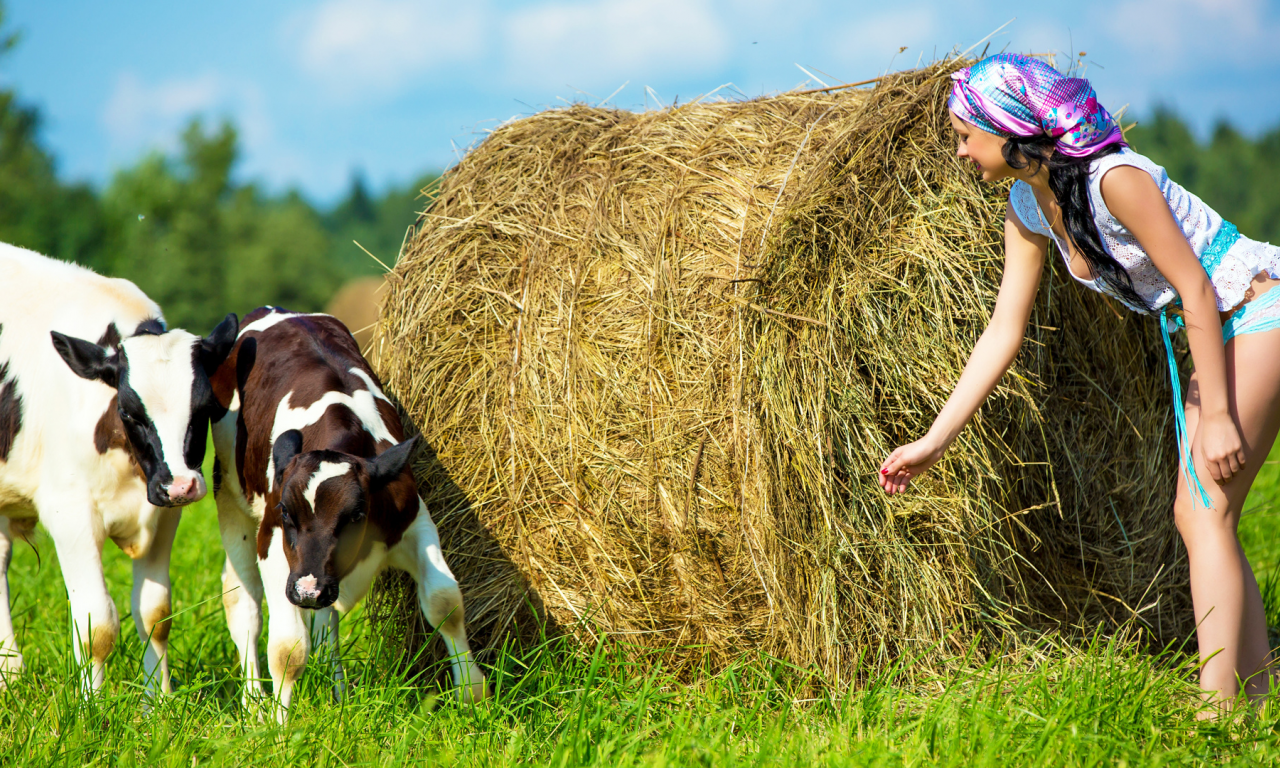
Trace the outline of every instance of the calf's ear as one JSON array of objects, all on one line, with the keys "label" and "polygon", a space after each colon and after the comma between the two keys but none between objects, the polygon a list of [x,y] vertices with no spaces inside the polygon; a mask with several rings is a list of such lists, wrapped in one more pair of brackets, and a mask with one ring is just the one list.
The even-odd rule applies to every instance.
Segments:
[{"label": "calf's ear", "polygon": [[370,487],[375,490],[384,487],[398,477],[407,465],[417,440],[417,435],[390,448],[368,462],[367,468],[369,475]]},{"label": "calf's ear", "polygon": [[114,389],[119,387],[119,355],[115,351],[110,354],[101,347],[91,342],[62,334],[56,331],[51,331],[52,342],[59,355],[74,373],[85,379],[101,381]]},{"label": "calf's ear", "polygon": [[227,357],[234,346],[238,332],[238,318],[236,314],[230,312],[210,334],[201,340],[198,356],[202,366],[208,376],[212,376],[217,369]]},{"label": "calf's ear", "polygon": [[301,432],[295,429],[284,431],[275,441],[272,454],[274,469],[273,487],[280,488],[283,482],[285,470],[290,461],[301,452],[303,440]]}]

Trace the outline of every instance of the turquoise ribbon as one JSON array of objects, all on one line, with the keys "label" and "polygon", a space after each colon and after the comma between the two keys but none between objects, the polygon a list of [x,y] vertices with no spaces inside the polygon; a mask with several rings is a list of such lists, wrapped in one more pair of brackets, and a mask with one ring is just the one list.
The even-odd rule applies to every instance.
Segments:
[{"label": "turquoise ribbon", "polygon": [[[1175,427],[1180,459],[1187,479],[1189,492],[1198,492],[1202,502],[1206,508],[1212,508],[1211,500],[1197,476],[1193,463],[1186,423],[1185,410],[1181,395],[1180,377],[1171,342],[1170,332],[1168,328],[1167,307],[1161,309],[1160,322],[1173,393],[1175,417]],[[1182,325],[1180,316],[1178,326]]]},{"label": "turquoise ribbon", "polygon": [[[1193,462],[1177,363],[1172,346],[1166,305],[1160,312],[1160,323],[1173,392],[1176,431],[1180,459],[1190,492],[1199,494],[1201,501],[1206,508],[1213,509],[1210,498],[1197,476]],[[1238,229],[1224,219],[1215,236],[1199,259],[1211,280],[1226,253],[1240,237]],[[1232,337],[1227,334],[1228,327],[1235,334],[1234,315],[1224,329],[1224,341]],[[1182,316],[1174,316],[1177,327],[1185,327]],[[1180,298],[1174,301],[1181,307]]]},{"label": "turquoise ribbon", "polygon": [[1200,260],[1207,274],[1212,278],[1226,253],[1240,238],[1239,231],[1235,225],[1223,219],[1220,228],[1204,253],[1200,256]]}]

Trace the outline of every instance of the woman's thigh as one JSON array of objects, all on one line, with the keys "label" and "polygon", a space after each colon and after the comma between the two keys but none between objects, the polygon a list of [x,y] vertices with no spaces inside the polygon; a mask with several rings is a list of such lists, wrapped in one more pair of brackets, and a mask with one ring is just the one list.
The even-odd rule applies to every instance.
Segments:
[{"label": "woman's thigh", "polygon": [[[1216,483],[1204,463],[1204,457],[1197,452],[1193,456],[1198,478],[1213,499],[1215,508],[1225,508],[1234,515],[1239,514],[1251,485],[1266,458],[1280,428],[1280,329],[1237,336],[1225,345],[1227,382],[1231,415],[1239,428],[1246,459],[1243,469],[1224,484]],[[1193,437],[1193,447],[1200,421],[1200,388],[1198,375],[1193,373],[1188,390],[1186,403],[1187,433]],[[1186,482],[1180,476],[1178,491],[1180,501],[1189,494]]]}]

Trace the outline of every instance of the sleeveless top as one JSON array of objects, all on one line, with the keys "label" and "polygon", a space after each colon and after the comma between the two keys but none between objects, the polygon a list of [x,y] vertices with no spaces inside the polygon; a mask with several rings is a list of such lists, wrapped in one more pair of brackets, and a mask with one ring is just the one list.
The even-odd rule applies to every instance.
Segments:
[{"label": "sleeveless top", "polygon": [[[1176,292],[1152,262],[1136,238],[1108,210],[1101,192],[1101,180],[1107,171],[1121,165],[1135,166],[1147,172],[1163,193],[1173,215],[1197,258],[1201,259],[1224,224],[1222,217],[1195,195],[1169,179],[1165,169],[1139,153],[1126,149],[1097,159],[1090,166],[1089,195],[1097,228],[1104,246],[1129,275],[1136,293],[1157,313],[1176,298]],[[1264,271],[1272,277],[1280,278],[1280,248],[1241,236],[1226,252],[1211,278],[1220,312],[1241,304],[1254,276]],[[1081,279],[1070,270],[1070,252],[1066,242],[1057,238],[1040,208],[1030,184],[1015,180],[1010,192],[1011,207],[1027,228],[1052,239],[1073,278],[1090,289],[1107,294],[1135,312],[1152,313],[1152,309],[1133,306],[1101,280]]]}]

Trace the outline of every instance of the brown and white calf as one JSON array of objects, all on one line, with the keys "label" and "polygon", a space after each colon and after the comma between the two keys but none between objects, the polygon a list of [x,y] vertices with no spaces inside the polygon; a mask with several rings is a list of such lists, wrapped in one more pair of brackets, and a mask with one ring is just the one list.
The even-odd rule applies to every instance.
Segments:
[{"label": "brown and white calf", "polygon": [[225,358],[235,340],[237,325],[232,314],[207,338],[165,328],[159,307],[131,283],[0,243],[0,688],[8,675],[23,668],[11,620],[7,574],[15,536],[24,537],[41,521],[53,539],[69,597],[76,659],[87,667],[89,689],[98,689],[104,680],[104,661],[119,635],[119,617],[104,580],[101,548],[110,537],[133,560],[132,614],[142,641],[149,690],[170,691],[167,651],[170,613],[169,559],[181,507],[206,494],[201,470],[210,418],[222,415],[207,378]]},{"label": "brown and white calf", "polygon": [[220,527],[227,555],[223,578],[224,609],[245,678],[245,703],[262,694],[256,648],[262,625],[261,604],[264,592],[269,610],[268,666],[283,717],[310,650],[325,647],[334,666],[335,686],[341,692],[341,669],[337,662],[338,616],[358,604],[384,566],[406,570],[417,582],[421,609],[446,642],[460,697],[469,701],[486,696],[484,675],[473,661],[466,635],[461,592],[442,555],[437,530],[418,492],[408,462],[413,440],[404,441],[400,420],[347,328],[331,316],[293,313],[269,307],[255,310],[244,318],[236,345],[212,382],[219,401],[228,407],[225,417],[212,426],[216,456],[214,480]]}]

